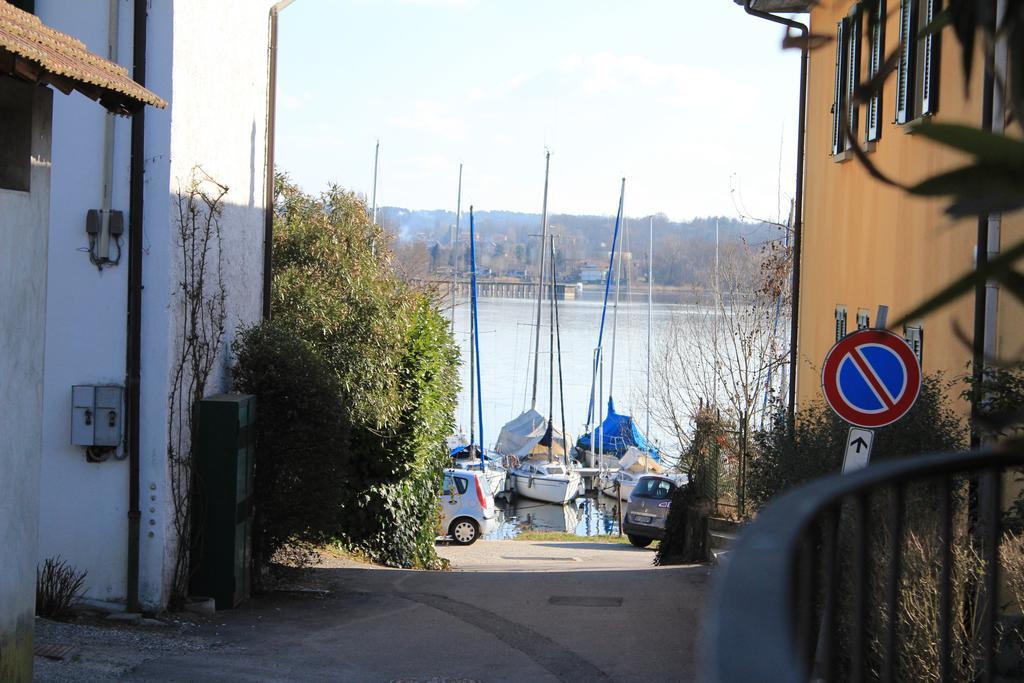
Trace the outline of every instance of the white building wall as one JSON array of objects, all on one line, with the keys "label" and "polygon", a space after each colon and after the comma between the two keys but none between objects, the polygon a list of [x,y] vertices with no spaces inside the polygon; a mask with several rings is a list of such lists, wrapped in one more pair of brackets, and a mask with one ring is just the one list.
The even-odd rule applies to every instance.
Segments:
[{"label": "white building wall", "polygon": [[[47,336],[44,393],[44,423],[39,558],[61,555],[70,564],[87,571],[87,596],[96,600],[123,601],[126,596],[128,461],[112,458],[104,463],[87,463],[84,448],[70,446],[71,386],[78,384],[125,384],[127,280],[127,234],[121,241],[121,264],[99,270],[90,262],[85,224],[87,210],[101,208],[104,188],[105,121],[110,114],[93,101],[75,92],[54,100],[51,223],[47,323],[54,333]],[[81,39],[90,51],[107,57],[109,0],[37,0],[37,14],[47,25]],[[123,211],[127,220],[130,120],[114,116],[113,209]],[[130,0],[119,0],[118,63],[131,65],[132,12]]]},{"label": "white building wall", "polygon": [[[225,0],[213,4],[202,0],[177,0],[173,5],[173,32],[160,34],[159,40],[172,40],[173,62],[169,74],[162,69],[160,78],[171,76],[170,90],[155,90],[170,93],[170,161],[165,194],[158,200],[147,190],[146,217],[163,210],[168,230],[152,243],[144,276],[147,299],[162,300],[164,315],[143,317],[142,415],[147,427],[142,433],[144,501],[143,520],[143,604],[165,604],[174,567],[175,535],[167,466],[168,395],[177,357],[176,341],[182,326],[178,297],[181,268],[178,240],[177,194],[185,190],[196,167],[227,188],[221,222],[221,272],[226,288],[226,331],[218,361],[207,386],[207,396],[230,388],[230,345],[239,326],[259,321],[262,309],[262,277],[268,36],[269,1]],[[167,4],[155,2],[149,20],[153,26],[155,12]],[[159,261],[161,268],[154,268],[149,261]],[[155,494],[156,501],[145,500]]]},{"label": "white building wall", "polygon": [[[175,352],[174,340],[180,329],[175,302],[179,279],[175,193],[186,184],[195,165],[229,188],[223,215],[223,275],[227,290],[227,337],[207,393],[216,393],[230,387],[228,348],[238,327],[258,320],[261,314],[268,29],[269,0],[149,0],[146,86],[170,103],[167,110],[146,110],[140,426],[141,518],[140,599],[144,608],[159,609],[167,604],[175,543],[167,461],[168,396]],[[79,383],[124,383],[126,371],[127,221],[122,264],[99,273],[79,249],[87,243],[84,230],[85,210],[100,207],[103,113],[97,105],[76,94],[61,101],[56,126],[63,162],[54,181],[52,257],[61,265],[52,269],[49,320],[61,320],[71,332],[50,342],[46,349],[44,497],[40,558],[59,553],[88,574],[88,596],[98,600],[123,601],[126,597],[128,461],[88,464],[81,450],[69,446],[70,386]],[[94,51],[106,55],[107,0],[37,0],[37,14],[47,23],[84,41]],[[114,208],[124,210],[127,218],[130,120],[117,123]],[[121,13],[120,63],[131,65],[132,3],[119,0]]]},{"label": "white building wall", "polygon": [[0,681],[31,681],[34,606],[42,426],[46,287],[50,184],[50,128],[52,92],[45,88],[25,85],[26,90],[34,92],[30,192],[0,191],[0,407],[0,518]]}]

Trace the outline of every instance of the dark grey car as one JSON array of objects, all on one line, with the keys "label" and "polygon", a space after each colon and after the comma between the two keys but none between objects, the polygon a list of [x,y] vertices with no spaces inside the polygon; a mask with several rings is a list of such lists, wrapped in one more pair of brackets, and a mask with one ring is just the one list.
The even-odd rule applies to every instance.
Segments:
[{"label": "dark grey car", "polygon": [[649,474],[643,476],[638,480],[626,506],[622,524],[623,530],[632,545],[643,548],[664,537],[667,519],[673,495],[678,488],[686,485],[687,479],[685,475],[671,475]]}]

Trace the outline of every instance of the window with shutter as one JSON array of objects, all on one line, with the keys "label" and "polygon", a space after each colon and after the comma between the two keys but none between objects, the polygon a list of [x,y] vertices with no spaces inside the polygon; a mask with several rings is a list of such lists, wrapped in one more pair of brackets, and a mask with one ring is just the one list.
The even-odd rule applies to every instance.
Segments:
[{"label": "window with shutter", "polygon": [[[879,72],[885,57],[884,35],[886,11],[885,0],[877,0],[871,5],[868,15],[868,35],[870,40],[868,59],[868,80],[873,79]],[[879,118],[879,114],[882,107],[882,89],[880,88],[869,99],[866,106],[865,135],[866,141],[871,142],[879,140],[881,135],[881,128]]]},{"label": "window with shutter", "polygon": [[835,328],[836,334],[835,338],[837,342],[847,335],[847,316],[846,307],[843,305],[837,305],[835,311]]},{"label": "window with shutter", "polygon": [[904,337],[912,349],[914,354],[918,361],[919,365],[923,365],[923,326],[920,324],[904,326]]},{"label": "window with shutter", "polygon": [[843,122],[846,109],[844,105],[844,96],[846,92],[845,76],[846,78],[845,59],[847,44],[845,37],[848,19],[844,18],[837,25],[834,101],[832,111],[833,115],[832,136],[832,154],[837,155],[846,148]]},{"label": "window with shutter", "polygon": [[[934,114],[938,111],[939,97],[938,87],[940,67],[940,32],[930,32],[920,42],[921,76],[921,114],[925,116]],[[941,9],[941,0],[921,0],[923,7],[923,17],[921,30],[928,29]]]},{"label": "window with shutter", "polygon": [[870,315],[868,309],[859,309],[857,315],[856,325],[858,330],[867,329],[870,327]]},{"label": "window with shutter", "polygon": [[[846,82],[845,95],[846,117],[852,139],[858,135],[859,115],[859,107],[856,102],[855,95],[856,88],[860,82],[860,68],[861,54],[860,50],[862,17],[858,5],[852,15],[847,18],[846,37]],[[844,150],[850,147],[850,140],[844,136],[842,147]]]},{"label": "window with shutter", "polygon": [[914,117],[915,84],[914,80],[917,50],[917,0],[901,0],[899,25],[900,29],[899,58],[897,69],[896,94],[896,123],[901,124],[909,123]]}]

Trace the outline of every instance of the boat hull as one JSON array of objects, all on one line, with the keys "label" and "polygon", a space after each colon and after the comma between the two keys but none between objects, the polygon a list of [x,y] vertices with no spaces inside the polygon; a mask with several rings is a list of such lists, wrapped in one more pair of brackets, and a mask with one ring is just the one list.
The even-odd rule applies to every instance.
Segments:
[{"label": "boat hull", "polygon": [[574,472],[564,476],[532,474],[513,471],[508,474],[513,480],[514,489],[518,495],[535,500],[559,504],[567,503],[578,496],[581,482],[580,476]]},{"label": "boat hull", "polygon": [[611,479],[603,479],[601,482],[601,489],[604,494],[615,499],[617,496],[619,500],[624,502],[628,500],[636,485],[636,481],[626,481],[613,478]]}]

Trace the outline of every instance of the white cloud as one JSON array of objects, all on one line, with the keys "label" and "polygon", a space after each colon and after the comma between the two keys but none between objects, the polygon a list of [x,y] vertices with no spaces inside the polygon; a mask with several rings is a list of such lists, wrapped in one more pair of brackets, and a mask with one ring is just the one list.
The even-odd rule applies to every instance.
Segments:
[{"label": "white cloud", "polygon": [[396,128],[419,131],[430,134],[449,138],[458,139],[463,136],[465,128],[461,117],[453,113],[449,105],[436,100],[419,99],[415,101],[409,110],[389,118],[388,123]]}]

